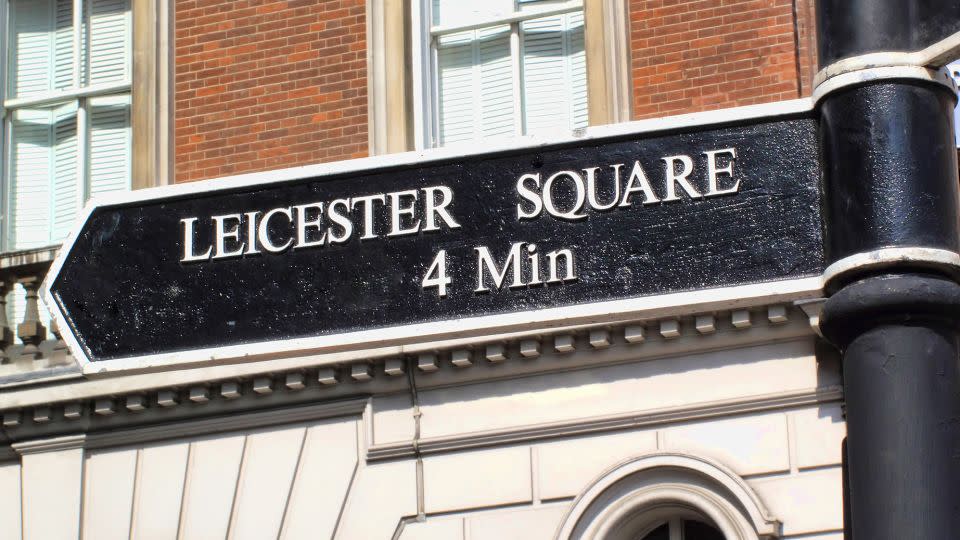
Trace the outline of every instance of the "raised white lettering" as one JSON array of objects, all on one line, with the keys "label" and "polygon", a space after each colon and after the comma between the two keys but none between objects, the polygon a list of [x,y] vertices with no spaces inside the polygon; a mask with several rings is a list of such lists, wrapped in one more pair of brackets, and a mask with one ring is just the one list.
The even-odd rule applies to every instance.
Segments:
[{"label": "raised white lettering", "polygon": [[[294,249],[298,249],[323,245],[326,239],[326,233],[321,234],[320,237],[314,240],[307,240],[307,233],[308,227],[318,231],[323,227],[321,222],[324,204],[321,202],[300,205],[294,206],[296,217],[297,239]],[[307,215],[309,210],[316,210],[316,216],[312,219],[308,219]]]},{"label": "raised white lettering", "polygon": [[524,210],[522,202],[517,204],[517,211],[518,219],[532,219],[538,217],[543,209],[543,204],[541,199],[538,194],[527,187],[525,181],[529,179],[534,181],[536,187],[540,189],[541,178],[539,173],[525,174],[518,179],[516,186],[516,190],[521,197],[533,204],[533,210],[528,211]]},{"label": "raised white lettering", "polygon": [[[330,244],[337,244],[346,242],[352,234],[353,230],[353,225],[351,220],[347,216],[350,210],[350,199],[334,199],[328,206],[328,217],[342,230],[342,234],[336,234],[333,227],[328,228],[328,232],[327,237]],[[337,208],[343,206],[343,213],[339,212]]]},{"label": "raised white lettering", "polygon": [[[391,210],[391,230],[387,237],[415,234],[419,231],[420,219],[415,220],[411,226],[404,228],[401,222],[401,217],[406,216],[413,218],[416,214],[416,203],[419,193],[415,190],[409,190],[389,193]],[[411,198],[409,206],[402,206],[401,203],[404,197]]]},{"label": "raised white lettering", "polygon": [[660,202],[650,185],[646,175],[639,161],[635,161],[625,190],[623,198],[619,206],[624,207],[631,206],[630,197],[633,192],[641,191],[644,195],[643,205],[646,205]]},{"label": "raised white lettering", "polygon": [[352,208],[356,208],[358,203],[362,205],[363,209],[363,215],[364,233],[361,237],[361,240],[376,238],[376,233],[374,229],[373,216],[373,202],[378,201],[383,205],[386,199],[384,194],[376,194],[366,196],[356,197],[352,199]]},{"label": "raised white lettering", "polygon": [[206,260],[210,258],[212,246],[209,246],[207,250],[202,254],[198,255],[194,253],[194,223],[199,219],[195,217],[180,220],[184,229],[183,244],[184,252],[180,262],[192,262]]},{"label": "raised white lettering", "polygon": [[[727,148],[721,150],[709,151],[703,152],[707,156],[708,178],[708,190],[705,196],[708,197],[737,193],[740,185],[740,179],[736,180],[733,185],[727,188],[718,188],[718,174],[726,174],[732,179],[734,175],[733,170],[734,163],[736,159],[736,152],[735,148]],[[717,156],[721,154],[728,154],[730,158],[726,166],[718,169]]]},{"label": "raised white lettering", "polygon": [[258,240],[260,245],[269,252],[274,253],[278,253],[286,250],[294,242],[293,237],[283,244],[278,246],[272,243],[269,233],[269,225],[271,218],[277,214],[284,214],[287,218],[288,222],[293,222],[293,215],[290,207],[273,208],[265,214],[258,227]]},{"label": "raised white lettering", "polygon": [[[229,215],[211,216],[214,222],[215,232],[215,250],[212,259],[217,259],[241,256],[243,253],[245,245],[241,241],[238,248],[232,251],[226,250],[226,240],[231,239],[235,242],[239,242],[240,233],[239,233],[241,218],[241,214],[227,214]],[[228,230],[224,227],[227,220],[237,220],[232,228]]]},{"label": "raised white lettering", "polygon": [[[676,155],[663,158],[665,165],[665,180],[667,193],[667,197],[662,200],[665,202],[681,200],[676,193],[676,185],[679,184],[690,198],[702,198],[702,195],[688,182],[687,177],[693,172],[693,161],[689,156],[683,155]],[[682,164],[682,170],[677,173],[676,166],[677,161]]]},{"label": "raised white lettering", "polygon": [[[543,189],[542,196],[544,207],[550,215],[562,219],[573,221],[587,218],[586,214],[579,213],[582,209],[586,198],[584,182],[582,177],[574,171],[559,171],[548,178],[544,184]],[[573,181],[576,192],[576,199],[570,209],[565,212],[558,210],[554,202],[553,195],[553,184],[556,179],[566,177]]]},{"label": "raised white lettering", "polygon": [[[447,210],[447,206],[452,203],[453,197],[452,190],[446,186],[433,186],[422,189],[425,197],[425,210],[426,226],[422,229],[425,231],[434,231],[440,228],[436,223],[437,215],[451,229],[461,228],[460,226],[454,219]],[[435,192],[439,192],[441,196],[439,204],[435,200]]]},{"label": "raised white lettering", "polygon": [[485,273],[489,273],[496,288],[500,290],[509,272],[512,276],[512,282],[509,286],[513,288],[524,286],[521,274],[521,251],[522,242],[512,244],[508,257],[499,271],[496,264],[487,247],[483,246],[475,248],[478,256],[478,285],[474,292],[490,292],[486,284]]}]

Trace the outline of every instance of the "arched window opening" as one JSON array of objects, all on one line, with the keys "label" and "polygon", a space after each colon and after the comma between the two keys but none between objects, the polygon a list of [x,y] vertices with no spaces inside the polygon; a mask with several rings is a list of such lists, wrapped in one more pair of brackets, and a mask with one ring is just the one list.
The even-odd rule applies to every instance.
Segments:
[{"label": "arched window opening", "polygon": [[709,516],[693,507],[677,503],[655,504],[624,519],[616,526],[607,531],[606,535],[616,539],[635,540],[728,540],[720,529]]},{"label": "arched window opening", "polygon": [[675,453],[660,453],[634,458],[621,463],[597,478],[576,500],[557,530],[555,540],[772,540],[780,537],[780,524],[766,509],[747,484],[733,472],[720,465],[699,457]]},{"label": "arched window opening", "polygon": [[641,531],[635,540],[726,540],[722,532],[705,517],[695,512],[686,511],[677,513],[667,520],[657,519]]}]

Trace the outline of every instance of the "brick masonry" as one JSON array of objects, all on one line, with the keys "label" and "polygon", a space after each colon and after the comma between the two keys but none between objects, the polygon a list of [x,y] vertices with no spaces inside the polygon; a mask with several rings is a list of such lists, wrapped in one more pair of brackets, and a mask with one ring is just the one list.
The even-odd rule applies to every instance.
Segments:
[{"label": "brick masonry", "polygon": [[[176,0],[175,179],[180,182],[366,156],[368,152],[367,91],[367,53],[365,0]],[[816,65],[814,57],[813,0],[629,0],[633,116],[639,119],[795,98],[809,94]]]},{"label": "brick masonry", "polygon": [[630,0],[631,69],[633,80],[633,116],[639,119],[797,98],[810,93],[815,63],[814,56],[813,0]]},{"label": "brick masonry", "polygon": [[177,0],[175,4],[175,152],[175,178],[179,182],[367,156],[367,82],[365,0],[294,0],[273,2],[256,0]]}]

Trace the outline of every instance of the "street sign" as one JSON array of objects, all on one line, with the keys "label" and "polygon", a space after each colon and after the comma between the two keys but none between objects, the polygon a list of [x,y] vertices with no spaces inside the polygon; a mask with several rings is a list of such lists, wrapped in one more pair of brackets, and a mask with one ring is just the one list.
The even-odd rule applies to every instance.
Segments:
[{"label": "street sign", "polygon": [[240,358],[258,353],[337,350],[370,343],[393,344],[524,328],[605,319],[666,295],[767,283],[820,276],[824,268],[817,124],[807,100],[606,128],[584,138],[466,154],[448,149],[370,159],[138,192],[94,205],[63,248],[48,277],[46,295],[74,352],[88,370],[138,368]]}]

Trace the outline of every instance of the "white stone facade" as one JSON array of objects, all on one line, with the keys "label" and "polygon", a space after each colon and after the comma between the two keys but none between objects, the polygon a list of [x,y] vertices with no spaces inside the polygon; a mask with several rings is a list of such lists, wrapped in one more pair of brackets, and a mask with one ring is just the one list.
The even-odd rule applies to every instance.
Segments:
[{"label": "white stone facade", "polygon": [[[806,313],[794,306],[750,309],[750,327],[735,325],[743,311],[711,314],[682,318],[666,324],[648,321],[504,341],[502,360],[489,361],[487,347],[444,351],[341,370],[339,396],[317,381],[326,372],[305,370],[229,383],[159,390],[132,401],[118,396],[81,403],[95,420],[142,414],[136,403],[148,403],[147,413],[163,413],[162,398],[192,415],[172,422],[146,421],[114,430],[95,430],[78,425],[73,435],[19,439],[0,460],[0,539],[130,539],[294,538],[476,540],[579,538],[623,538],[620,522],[656,504],[681,503],[710,518],[729,538],[842,539],[841,443],[845,434],[838,364],[831,354],[816,354],[815,336]],[[36,424],[36,406],[4,414],[7,435]],[[290,407],[257,407],[285,392],[310,398]],[[204,407],[245,403],[254,407],[202,417]],[[50,423],[69,423],[57,412],[70,406],[53,404]],[[520,354],[525,342],[538,344],[532,357]],[[644,341],[626,339],[644,327]],[[84,382],[63,389],[81,395]]]}]

